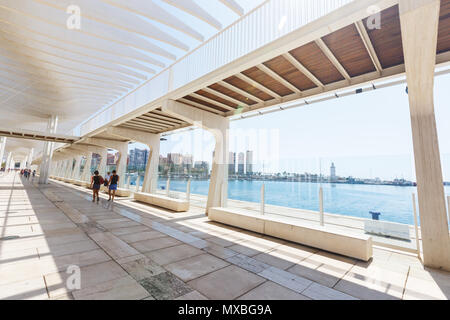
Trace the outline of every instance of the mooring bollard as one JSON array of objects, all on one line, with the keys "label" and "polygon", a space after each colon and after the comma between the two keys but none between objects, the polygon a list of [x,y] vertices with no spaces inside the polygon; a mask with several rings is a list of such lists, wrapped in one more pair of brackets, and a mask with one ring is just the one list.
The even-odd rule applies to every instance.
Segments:
[{"label": "mooring bollard", "polygon": [[320,187],[319,192],[319,197],[320,221],[320,225],[323,226],[324,226],[324,218],[323,201],[323,189],[324,188]]},{"label": "mooring bollard", "polygon": [[416,242],[417,252],[419,259],[421,259],[420,246],[419,238],[418,225],[417,213],[416,202],[416,197],[414,192],[412,195],[413,209],[415,226],[415,230]]}]

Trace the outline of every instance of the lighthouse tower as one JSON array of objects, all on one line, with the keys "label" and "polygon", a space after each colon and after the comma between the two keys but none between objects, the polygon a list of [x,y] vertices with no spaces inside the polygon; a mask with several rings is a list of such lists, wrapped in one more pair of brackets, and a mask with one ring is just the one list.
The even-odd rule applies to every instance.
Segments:
[{"label": "lighthouse tower", "polygon": [[333,162],[330,168],[330,181],[333,182],[337,181],[336,172],[336,168]]}]

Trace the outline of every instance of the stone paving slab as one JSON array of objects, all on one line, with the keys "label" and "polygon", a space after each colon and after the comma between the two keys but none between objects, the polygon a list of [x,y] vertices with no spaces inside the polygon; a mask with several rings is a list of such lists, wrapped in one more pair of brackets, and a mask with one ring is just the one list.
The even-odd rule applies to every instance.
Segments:
[{"label": "stone paving slab", "polygon": [[[0,177],[0,184],[9,187],[0,190],[0,232],[20,237],[14,240],[0,241],[0,299],[143,299],[147,300],[162,299],[202,300],[207,299],[263,299],[267,300],[286,299],[302,300],[307,299],[448,299],[450,295],[450,274],[424,268],[416,257],[375,248],[373,261],[360,262],[307,247],[208,221],[204,214],[204,199],[194,195],[189,212],[178,215],[126,199],[112,204],[102,199],[99,203],[92,203],[89,190],[58,183],[39,187],[12,175]],[[72,265],[79,265],[82,276],[81,290],[68,289],[66,269]],[[14,189],[10,188],[14,179]]]}]

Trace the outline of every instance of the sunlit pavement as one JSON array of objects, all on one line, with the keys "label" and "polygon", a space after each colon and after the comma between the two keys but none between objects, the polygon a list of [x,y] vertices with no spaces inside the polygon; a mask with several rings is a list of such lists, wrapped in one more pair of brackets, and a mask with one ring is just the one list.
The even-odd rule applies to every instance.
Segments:
[{"label": "sunlit pavement", "polygon": [[[0,295],[0,299],[182,299],[190,300],[209,299],[448,299],[450,295],[450,274],[425,268],[415,256],[375,248],[373,261],[366,263],[280,240],[210,222],[204,215],[204,209],[194,203],[188,213],[174,213],[135,202],[130,199],[119,199],[113,204],[105,200],[104,194],[99,204],[91,202],[90,190],[57,182],[40,188],[31,181],[23,180],[20,175],[11,173],[0,177]],[[79,289],[75,286],[77,273],[72,273],[78,266],[80,273]]]}]

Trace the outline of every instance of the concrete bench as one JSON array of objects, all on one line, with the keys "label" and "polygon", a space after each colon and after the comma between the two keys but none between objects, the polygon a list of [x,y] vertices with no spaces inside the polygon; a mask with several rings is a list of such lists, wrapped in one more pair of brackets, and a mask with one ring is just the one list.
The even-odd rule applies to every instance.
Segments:
[{"label": "concrete bench", "polygon": [[365,261],[369,261],[373,254],[372,243],[372,237],[367,235],[350,233],[343,231],[331,226],[313,226],[294,221],[281,218],[263,216],[247,212],[241,209],[221,208],[210,208],[207,216],[210,220],[262,234],[294,242],[327,251]]},{"label": "concrete bench", "polygon": [[364,229],[366,233],[400,239],[406,240],[410,240],[410,233],[409,226],[405,224],[395,223],[383,221],[371,220],[366,220],[364,223]]},{"label": "concrete bench", "polygon": [[189,210],[189,201],[185,200],[177,199],[170,198],[166,196],[146,193],[135,193],[133,198],[137,201],[142,202],[153,205],[163,208],[169,209],[176,212],[185,212]]},{"label": "concrete bench", "polygon": [[74,183],[73,184],[77,186],[80,186],[85,187],[88,183],[84,181],[78,180],[74,180]]},{"label": "concrete bench", "polygon": [[[115,195],[118,197],[131,197],[132,193],[130,190],[121,188],[118,188],[116,191]],[[105,193],[108,194],[109,192],[109,188],[103,185],[102,185],[100,190]]]}]

